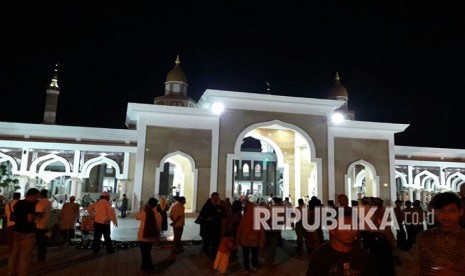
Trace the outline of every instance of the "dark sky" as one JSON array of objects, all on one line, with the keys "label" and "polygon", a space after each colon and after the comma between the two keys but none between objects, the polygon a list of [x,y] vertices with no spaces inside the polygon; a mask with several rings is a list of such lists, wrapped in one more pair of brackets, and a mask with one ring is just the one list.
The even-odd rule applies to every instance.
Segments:
[{"label": "dark sky", "polygon": [[88,4],[84,1],[32,1],[26,5],[10,0],[0,2],[0,121],[42,123],[46,88],[50,82],[54,64],[60,61],[59,84],[61,88],[56,124],[63,125],[124,128],[125,114],[128,102],[153,103],[153,98],[163,94],[165,74],[172,68],[176,53],[181,55],[182,67],[189,79],[189,95],[197,101],[206,88],[265,93],[265,81],[271,82],[272,94],[319,98],[326,98],[337,70],[349,94],[349,107],[356,111],[357,120],[411,124],[407,131],[396,136],[396,145],[465,148],[464,128],[465,72],[465,9],[463,4],[434,4],[429,1],[332,1],[328,0],[310,1],[249,1],[229,0],[203,1],[154,1],[120,4],[115,1],[98,1]]}]

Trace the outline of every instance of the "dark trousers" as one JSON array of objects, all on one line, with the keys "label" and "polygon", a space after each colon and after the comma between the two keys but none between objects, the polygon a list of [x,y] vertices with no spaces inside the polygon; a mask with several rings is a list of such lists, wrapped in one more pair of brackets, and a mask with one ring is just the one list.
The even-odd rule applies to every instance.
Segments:
[{"label": "dark trousers", "polygon": [[102,224],[95,222],[94,223],[94,232],[93,249],[93,253],[97,253],[100,251],[101,243],[101,238],[103,234],[104,240],[104,244],[108,253],[113,253],[114,251],[112,244],[112,241],[110,235],[110,224]]},{"label": "dark trousers", "polygon": [[14,225],[6,227],[5,231],[6,239],[8,247],[8,253],[12,252],[13,246],[14,237],[14,233],[13,228],[14,230]]},{"label": "dark trousers", "polygon": [[251,251],[252,257],[252,268],[256,268],[258,265],[258,247],[243,247],[243,255],[244,269],[247,271],[251,270],[250,269],[250,265],[249,254]]},{"label": "dark trousers", "polygon": [[397,247],[401,249],[405,249],[406,247],[407,240],[406,239],[406,233],[403,227],[403,225],[400,225],[400,229],[398,230],[397,231]]},{"label": "dark trousers", "polygon": [[153,242],[149,242],[139,241],[139,243],[141,254],[142,262],[141,266],[141,270],[145,271],[149,271],[153,270],[153,265],[151,255],[151,251]]},{"label": "dark trousers", "polygon": [[75,230],[73,229],[61,229],[60,232],[62,237],[65,241],[69,241],[73,238],[75,237]]},{"label": "dark trousers", "polygon": [[44,261],[46,260],[47,248],[47,242],[48,238],[46,235],[46,233],[50,230],[46,229],[36,229],[35,233],[36,235],[36,241],[38,252],[38,256],[37,260],[40,261]]},{"label": "dark trousers", "polygon": [[303,248],[303,244],[305,235],[305,230],[301,222],[297,222],[299,223],[296,223],[295,230],[297,238],[297,249],[300,250]]},{"label": "dark trousers", "polygon": [[126,217],[127,212],[127,208],[123,208],[122,206],[121,211],[121,216],[122,218]]},{"label": "dark trousers", "polygon": [[182,243],[181,239],[183,231],[183,226],[179,227],[173,227],[174,236],[173,241],[173,252],[179,252],[183,251]]},{"label": "dark trousers", "polygon": [[415,242],[416,240],[417,235],[422,231],[423,231],[423,226],[422,224],[420,225],[406,225],[407,235],[407,249],[410,250]]},{"label": "dark trousers", "polygon": [[210,256],[208,257],[215,258],[217,253],[218,249],[221,239],[221,228],[217,228],[219,229],[211,229],[203,236],[202,237],[203,241],[202,250]]}]

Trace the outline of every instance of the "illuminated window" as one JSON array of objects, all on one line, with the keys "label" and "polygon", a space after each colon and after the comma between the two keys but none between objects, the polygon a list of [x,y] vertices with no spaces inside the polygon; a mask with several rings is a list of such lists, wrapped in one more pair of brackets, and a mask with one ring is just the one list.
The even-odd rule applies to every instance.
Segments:
[{"label": "illuminated window", "polygon": [[261,177],[261,167],[259,163],[258,162],[255,166],[255,170],[254,168],[255,173],[255,177],[257,178]]},{"label": "illuminated window", "polygon": [[245,162],[242,168],[243,173],[243,177],[249,177],[250,169],[248,164],[246,163]]}]

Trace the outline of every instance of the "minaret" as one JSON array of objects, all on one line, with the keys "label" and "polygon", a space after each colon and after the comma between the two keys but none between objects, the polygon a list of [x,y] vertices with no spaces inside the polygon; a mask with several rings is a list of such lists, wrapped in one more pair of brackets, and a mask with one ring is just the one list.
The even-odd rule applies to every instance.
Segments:
[{"label": "minaret", "polygon": [[56,64],[55,67],[53,76],[50,84],[46,91],[46,100],[45,105],[44,118],[43,123],[46,124],[55,124],[56,118],[56,112],[57,108],[58,98],[60,91],[58,84],[58,64]]},{"label": "minaret", "polygon": [[196,104],[195,101],[188,97],[187,92],[188,86],[186,74],[182,70],[180,64],[180,60],[179,55],[177,55],[174,66],[168,73],[166,77],[165,86],[165,96],[156,97],[154,100],[154,104],[159,105],[170,105],[174,106],[195,107]]},{"label": "minaret", "polygon": [[348,101],[349,99],[347,90],[342,84],[340,81],[340,77],[338,73],[339,72],[336,72],[335,81],[328,94],[328,99],[338,100],[345,101],[345,103],[338,110],[345,114],[346,119],[355,120],[355,112],[351,110],[348,109]]}]

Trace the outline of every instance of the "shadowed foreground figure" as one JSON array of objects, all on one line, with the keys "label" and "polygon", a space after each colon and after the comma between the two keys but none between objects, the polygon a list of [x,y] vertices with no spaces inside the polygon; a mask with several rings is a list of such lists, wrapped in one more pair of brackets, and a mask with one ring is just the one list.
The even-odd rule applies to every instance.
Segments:
[{"label": "shadowed foreground figure", "polygon": [[465,229],[461,227],[459,223],[460,217],[463,211],[461,207],[461,200],[456,194],[449,192],[434,195],[430,205],[434,211],[435,217],[439,224],[438,227],[422,232],[418,235],[415,246],[414,275],[465,275]]},{"label": "shadowed foreground figure", "polygon": [[[309,263],[307,273],[308,276],[349,275],[371,276],[376,275],[374,265],[374,261],[368,253],[357,245],[357,231],[353,230],[342,230],[337,228],[329,231],[330,237],[330,241],[325,243],[316,249],[311,255],[309,259]],[[344,225],[351,225],[352,220],[351,216],[347,214],[344,218]]]}]

